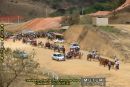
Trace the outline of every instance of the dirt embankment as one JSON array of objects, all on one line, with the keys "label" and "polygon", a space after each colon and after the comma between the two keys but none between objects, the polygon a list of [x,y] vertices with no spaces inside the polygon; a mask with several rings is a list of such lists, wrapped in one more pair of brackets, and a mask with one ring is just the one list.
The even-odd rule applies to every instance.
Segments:
[{"label": "dirt embankment", "polygon": [[119,58],[123,58],[123,56],[120,52],[114,45],[113,41],[114,37],[113,39],[110,35],[109,37],[109,34],[104,33],[96,29],[91,29],[93,28],[83,25],[75,25],[71,27],[69,27],[71,28],[67,30],[64,35],[65,35],[65,39],[66,39],[68,43],[70,43],[74,41],[78,42],[80,45],[81,49],[89,51],[90,50],[91,50],[95,49],[99,51],[101,55],[103,55],[109,57],[115,56],[115,55],[119,57]]},{"label": "dirt embankment", "polygon": [[24,30],[29,30],[27,29],[35,31],[42,30],[55,29],[59,29],[61,27],[62,17],[49,17],[47,18],[36,18],[26,22],[17,24],[13,24],[5,26],[5,28],[7,31],[16,32]]}]

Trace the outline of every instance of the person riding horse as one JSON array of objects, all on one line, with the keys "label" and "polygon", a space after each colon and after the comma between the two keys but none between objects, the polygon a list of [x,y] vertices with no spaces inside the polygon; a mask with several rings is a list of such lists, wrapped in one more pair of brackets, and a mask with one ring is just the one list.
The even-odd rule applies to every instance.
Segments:
[{"label": "person riding horse", "polygon": [[98,52],[93,50],[92,53],[90,50],[89,53],[87,56],[87,60],[90,60],[91,62],[91,59],[99,59],[100,57],[100,55],[96,53]]}]

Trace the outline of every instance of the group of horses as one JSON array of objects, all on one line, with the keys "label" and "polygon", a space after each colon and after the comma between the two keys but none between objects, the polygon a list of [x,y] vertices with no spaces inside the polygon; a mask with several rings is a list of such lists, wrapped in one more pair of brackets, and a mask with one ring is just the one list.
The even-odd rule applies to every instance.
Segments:
[{"label": "group of horses", "polygon": [[69,59],[76,58],[81,59],[83,55],[83,53],[79,51],[70,51],[66,54],[66,58]]},{"label": "group of horses", "polygon": [[[53,40],[54,38],[54,37],[53,33],[46,33],[42,32],[38,32],[34,34],[24,34],[20,33],[15,35],[14,41],[16,40],[20,40],[18,41],[22,40],[22,42],[28,44],[26,43],[30,43],[30,45],[43,47],[46,48],[53,50],[54,50],[54,52],[58,51],[56,52],[60,52],[66,55],[64,56],[68,59],[77,58],[81,59],[83,55],[83,53],[82,53],[78,50],[74,49],[70,49],[70,51],[66,53],[66,50],[64,46],[61,46],[54,43],[46,42],[45,45],[42,41],[40,42],[36,42],[38,41],[34,39],[39,38],[43,38],[47,37],[48,39]],[[114,68],[115,62],[112,61],[108,59],[103,58],[99,56],[93,56],[92,54],[88,54],[87,56],[87,60],[89,61],[94,60],[99,61],[99,64],[104,66],[104,67],[108,65],[110,62],[112,67],[113,66]],[[9,34],[7,37],[9,38]]]},{"label": "group of horses", "polygon": [[53,52],[58,52],[61,53],[59,52],[65,53],[65,47],[63,46],[58,45],[55,43],[46,42],[44,47],[50,49],[55,51]]},{"label": "group of horses", "polygon": [[45,48],[51,49],[55,51],[54,52],[58,51],[56,52],[63,52],[61,53],[65,54],[66,59],[79,58],[80,60],[83,55],[79,50],[74,49],[70,49],[70,51],[66,53],[66,50],[64,46],[56,45],[57,44],[52,44],[48,42],[45,43]]},{"label": "group of horses", "polygon": [[[97,55],[93,56],[92,54],[88,54],[87,57],[88,62],[89,61],[94,60],[99,61],[99,64],[105,66],[103,67],[108,66],[109,66],[113,67],[114,69],[115,62],[108,59],[102,57],[98,55],[97,57]],[[110,65],[109,64],[110,62]]]}]

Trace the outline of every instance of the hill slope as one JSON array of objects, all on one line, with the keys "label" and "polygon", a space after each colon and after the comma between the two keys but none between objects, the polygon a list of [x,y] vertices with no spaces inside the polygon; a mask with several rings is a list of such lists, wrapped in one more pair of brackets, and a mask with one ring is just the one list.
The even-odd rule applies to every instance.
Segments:
[{"label": "hill slope", "polygon": [[[116,55],[117,56],[123,60],[125,59],[125,57],[126,53],[129,57],[130,56],[129,51],[130,48],[128,46],[128,42],[130,42],[130,40],[128,40],[128,39],[130,35],[130,34],[127,33],[127,34],[121,30],[119,30],[113,27],[93,27],[89,25],[85,26],[86,25],[75,25],[71,27],[69,27],[71,28],[67,30],[64,35],[65,35],[65,39],[66,39],[68,43],[70,43],[74,41],[78,42],[80,45],[81,49],[87,50],[89,51],[94,49],[98,50],[101,54],[108,57],[112,57]],[[125,41],[126,42],[127,40],[127,44],[122,43]]]},{"label": "hill slope", "polygon": [[106,2],[107,4],[107,1],[112,1],[110,0],[104,0],[106,1],[102,0],[1,0],[0,7],[0,15],[18,15],[26,17],[24,18],[29,18],[29,19],[37,17],[43,17],[47,16],[53,12],[57,10],[58,11],[63,11],[58,9],[66,9],[73,8],[73,6],[75,10],[80,9],[82,8],[80,7],[84,7],[85,8],[90,6],[94,4],[94,3],[101,2]]},{"label": "hill slope", "polygon": [[31,30],[35,31],[42,30],[54,29],[58,29],[61,25],[60,22],[61,24],[62,18],[60,17],[53,17],[51,18],[36,18],[29,21],[23,23],[17,24],[6,25],[5,28],[7,31],[14,32],[18,32],[24,30]]},{"label": "hill slope", "polygon": [[46,6],[49,11],[47,12],[48,14],[52,12],[53,12],[53,10],[45,4],[43,3],[34,2],[30,0],[4,0],[6,1],[3,0],[2,4],[1,2],[0,5],[0,15],[4,16],[9,15],[14,15],[18,16],[16,15],[23,16],[26,20],[31,19],[37,17],[41,17],[46,16]]}]

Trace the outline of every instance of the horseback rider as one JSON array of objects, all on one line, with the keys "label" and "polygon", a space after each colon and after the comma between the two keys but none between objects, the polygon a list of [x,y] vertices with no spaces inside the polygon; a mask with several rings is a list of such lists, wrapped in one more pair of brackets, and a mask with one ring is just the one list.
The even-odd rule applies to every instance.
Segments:
[{"label": "horseback rider", "polygon": [[92,54],[92,55],[94,59],[96,55],[96,51],[94,50],[93,49]]},{"label": "horseback rider", "polygon": [[95,59],[99,60],[100,58],[100,54],[98,52],[95,56]]},{"label": "horseback rider", "polygon": [[118,59],[117,56],[115,56],[114,61],[115,63]]}]

